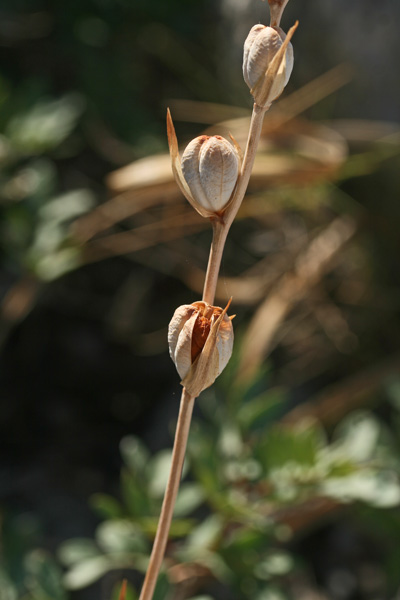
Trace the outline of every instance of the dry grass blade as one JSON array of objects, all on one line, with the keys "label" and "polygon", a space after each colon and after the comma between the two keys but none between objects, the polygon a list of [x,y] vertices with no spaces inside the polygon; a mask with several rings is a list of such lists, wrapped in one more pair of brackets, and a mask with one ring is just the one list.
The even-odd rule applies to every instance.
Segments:
[{"label": "dry grass blade", "polygon": [[94,240],[86,245],[83,252],[83,263],[90,263],[99,261],[109,257],[132,253],[183,237],[200,230],[204,229],[207,223],[199,219],[195,212],[188,213],[185,209],[180,216],[176,215],[169,219],[163,219],[142,227],[128,231],[107,235]]},{"label": "dry grass blade", "polygon": [[261,363],[270,348],[274,336],[279,326],[289,311],[307,292],[309,288],[315,284],[329,267],[332,259],[356,231],[356,223],[348,217],[340,217],[334,221],[312,240],[308,247],[299,257],[293,271],[283,276],[256,312],[249,326],[242,344],[241,361],[238,370],[238,377],[251,377]]},{"label": "dry grass blade", "polygon": [[337,423],[347,414],[358,407],[364,406],[373,395],[390,376],[397,376],[400,372],[400,356],[397,355],[378,364],[363,370],[326,389],[314,398],[291,411],[282,422],[293,425],[306,418],[313,417],[324,425],[331,426]]}]

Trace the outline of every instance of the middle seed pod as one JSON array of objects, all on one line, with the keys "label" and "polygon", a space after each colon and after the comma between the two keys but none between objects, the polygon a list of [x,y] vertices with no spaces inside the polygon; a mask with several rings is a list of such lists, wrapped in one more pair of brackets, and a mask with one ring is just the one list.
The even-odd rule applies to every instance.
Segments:
[{"label": "middle seed pod", "polygon": [[227,206],[232,196],[238,178],[240,161],[236,148],[226,139],[218,135],[210,137],[203,134],[190,142],[183,153],[181,162],[183,175],[195,202],[210,215],[221,213]]}]

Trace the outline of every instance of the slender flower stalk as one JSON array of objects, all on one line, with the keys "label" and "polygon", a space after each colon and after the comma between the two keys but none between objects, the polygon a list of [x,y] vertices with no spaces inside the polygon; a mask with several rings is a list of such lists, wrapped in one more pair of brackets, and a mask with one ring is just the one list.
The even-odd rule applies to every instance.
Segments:
[{"label": "slender flower stalk", "polygon": [[[213,234],[203,291],[202,302],[181,307],[171,323],[169,336],[172,341],[172,355],[175,359],[187,349],[188,355],[183,357],[183,363],[189,365],[189,371],[181,383],[193,392],[183,388],[168,480],[153,548],[139,600],[152,600],[158,576],[165,552],[184,461],[194,402],[201,390],[208,386],[225,366],[227,349],[231,350],[233,339],[232,328],[226,314],[230,301],[224,310],[213,306],[223,252],[228,233],[240,207],[247,189],[261,134],[264,116],[276,96],[277,88],[282,91],[288,80],[287,67],[291,72],[292,52],[290,41],[298,24],[297,22],[284,38],[280,39],[275,51],[271,52],[270,63],[265,66],[265,55],[261,52],[259,57],[264,67],[251,92],[255,100],[250,125],[246,148],[242,162],[239,149],[234,139],[232,144],[216,135],[213,139],[203,135],[192,142],[185,151],[182,166],[175,131],[169,110],[167,114],[167,129],[174,176],[181,191],[193,207],[204,217],[210,218]],[[251,79],[253,66],[259,69],[256,59],[249,59],[250,53],[257,41],[251,31],[245,46],[245,63],[246,73]],[[288,0],[269,0],[272,26],[279,27],[281,17]],[[196,306],[204,304],[204,313],[192,314]],[[197,348],[198,340],[204,338],[202,348]],[[208,321],[206,316],[209,312],[215,315]],[[218,186],[222,190],[218,197]],[[237,164],[236,183],[234,178]],[[195,339],[196,353],[193,344]],[[220,356],[221,350],[225,355]]]},{"label": "slender flower stalk", "polygon": [[184,387],[182,393],[173,449],[169,476],[162,506],[156,535],[148,567],[142,588],[139,600],[151,600],[153,596],[158,576],[164,556],[173,514],[176,499],[178,492],[185,455],[195,397],[189,395]]}]

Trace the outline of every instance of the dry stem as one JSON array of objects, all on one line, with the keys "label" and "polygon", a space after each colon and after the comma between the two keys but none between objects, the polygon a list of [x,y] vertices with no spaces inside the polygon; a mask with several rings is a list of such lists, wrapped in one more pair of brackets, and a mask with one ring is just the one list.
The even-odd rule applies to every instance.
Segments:
[{"label": "dry stem", "polygon": [[189,395],[184,387],[183,389],[174,443],[169,477],[165,493],[156,535],[151,556],[141,592],[139,600],[150,600],[152,599],[158,576],[162,563],[167,543],[176,499],[179,487],[186,449],[191,419],[195,398]]},{"label": "dry stem", "polygon": [[203,293],[203,301],[213,304],[215,296],[216,289],[225,242],[231,225],[239,209],[244,197],[249,181],[254,162],[261,133],[264,116],[267,109],[254,104],[246,148],[241,170],[238,180],[237,187],[233,199],[221,219],[211,219],[213,230],[213,236]]},{"label": "dry stem", "polygon": [[[162,563],[165,551],[175,503],[179,487],[189,431],[193,406],[195,398],[189,395],[185,388],[183,388],[179,415],[173,451],[171,468],[151,557],[139,600],[151,600],[153,595],[158,576]],[[221,261],[227,235],[244,197],[250,177],[261,133],[264,115],[267,109],[254,104],[252,116],[246,149],[236,190],[232,201],[221,219],[211,219],[213,230],[213,238],[211,246],[206,277],[203,290],[203,301],[213,304],[220,268]]]}]

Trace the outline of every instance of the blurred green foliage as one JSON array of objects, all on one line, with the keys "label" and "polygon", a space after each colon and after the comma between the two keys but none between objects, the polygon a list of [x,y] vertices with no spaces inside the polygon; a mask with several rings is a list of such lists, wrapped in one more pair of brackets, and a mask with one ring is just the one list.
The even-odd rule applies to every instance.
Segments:
[{"label": "blurred green foliage", "polygon": [[[345,508],[362,521],[373,519],[380,536],[388,535],[387,545],[394,544],[400,522],[392,509],[400,504],[400,460],[399,455],[400,429],[393,432],[374,414],[365,410],[354,411],[329,433],[312,419],[289,426],[276,418],[277,406],[282,414],[289,409],[287,395],[278,389],[258,394],[253,382],[250,387],[243,386],[239,393],[244,400],[240,403],[238,391],[226,384],[204,394],[200,401],[203,417],[194,422],[190,436],[188,454],[173,521],[164,572],[157,594],[157,599],[171,598],[178,571],[183,581],[196,573],[195,592],[212,598],[216,581],[225,588],[225,597],[237,600],[293,597],[291,579],[308,568],[301,555],[293,551],[293,540],[325,515],[341,513]],[[121,451],[124,462],[119,499],[99,493],[91,498],[91,504],[102,520],[93,539],[70,539],[61,545],[58,556],[67,570],[63,580],[67,589],[79,589],[94,582],[112,569],[145,572],[169,469],[171,451],[162,451],[152,457],[139,439],[129,436],[121,441]],[[393,410],[398,411],[398,381],[389,385]],[[393,557],[387,556],[386,586],[391,588]],[[390,535],[387,530],[392,518],[396,524]]]}]

